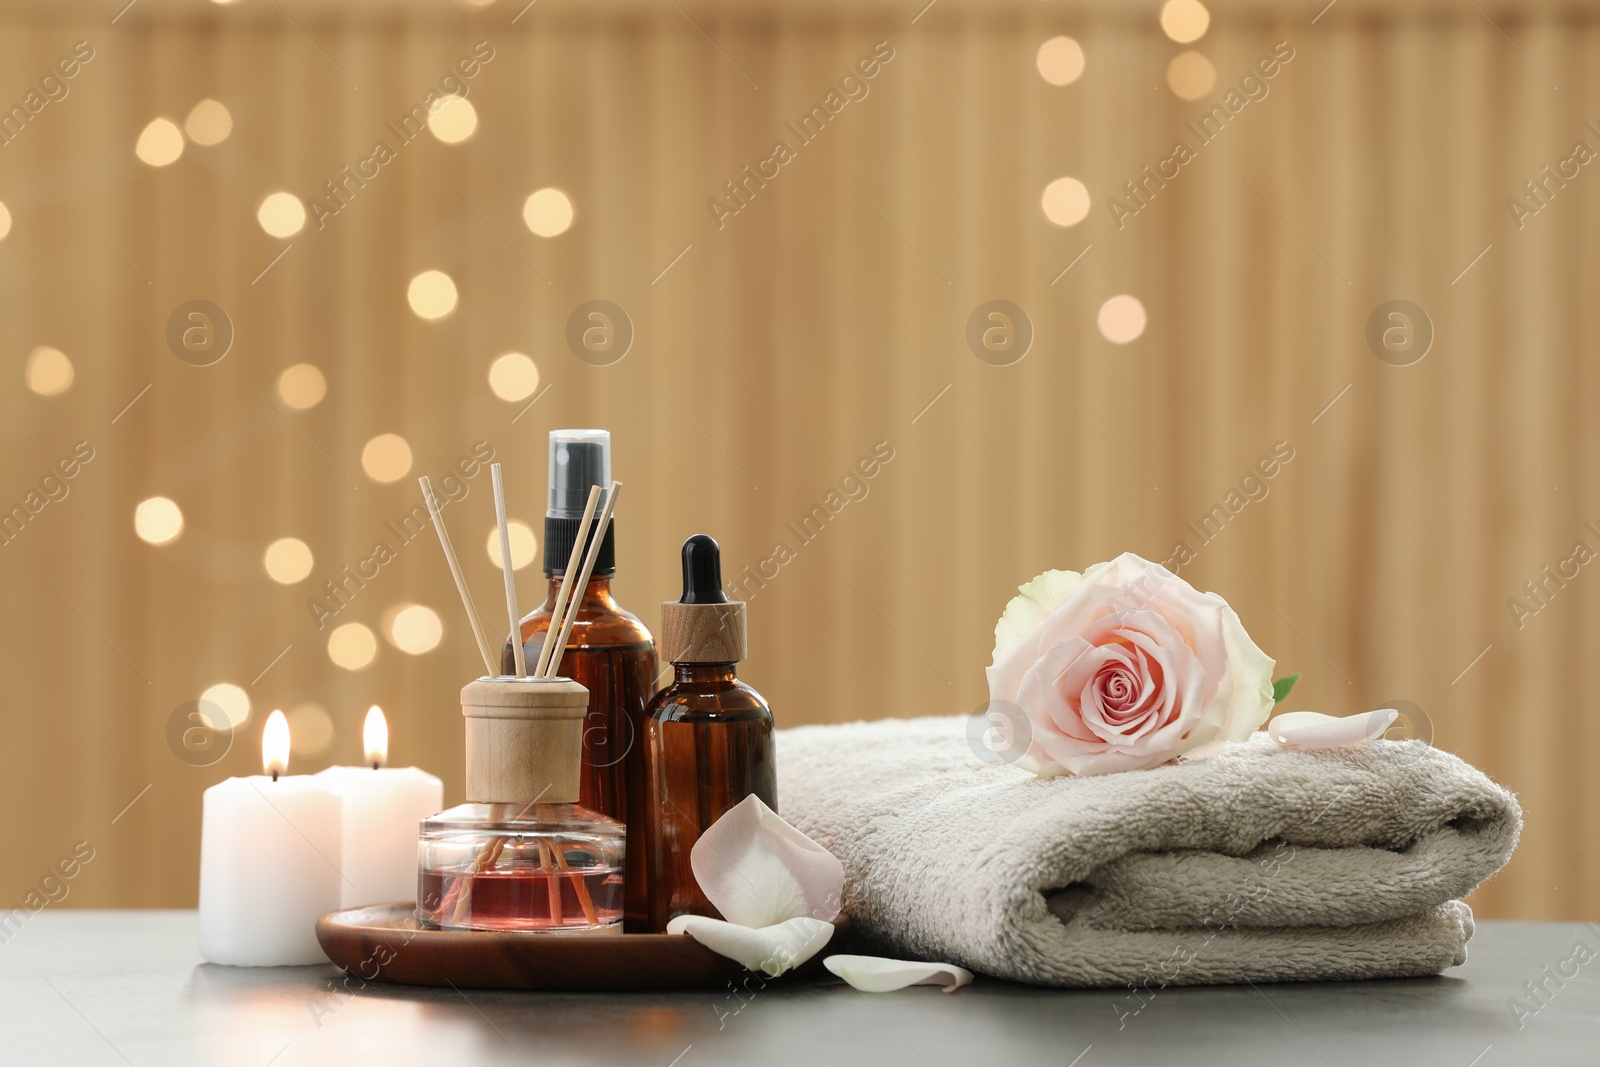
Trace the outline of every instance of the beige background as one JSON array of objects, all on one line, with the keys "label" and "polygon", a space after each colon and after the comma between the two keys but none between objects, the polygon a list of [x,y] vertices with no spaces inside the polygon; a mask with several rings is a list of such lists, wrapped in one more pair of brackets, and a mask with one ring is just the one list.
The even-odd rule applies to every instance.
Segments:
[{"label": "beige background", "polygon": [[[1588,167],[1519,233],[1505,202],[1600,119],[1600,30],[1593,5],[1337,4],[1220,3],[1198,49],[1217,67],[1219,86],[1200,103],[1176,98],[1163,73],[1176,53],[1149,2],[940,2],[914,22],[922,3],[581,3],[503,0],[481,10],[369,0],[331,16],[319,5],[142,0],[111,26],[119,2],[38,3],[0,14],[0,99],[11,101],[79,38],[98,56],[0,158],[0,196],[15,220],[0,248],[0,498],[8,507],[80,439],[97,458],[0,556],[5,690],[0,789],[8,813],[0,904],[12,905],[80,838],[96,847],[68,905],[193,906],[202,788],[256,768],[260,722],[270,708],[320,704],[335,725],[329,748],[295,757],[295,772],[360,759],[360,715],[375,701],[391,714],[395,761],[434,769],[460,799],[462,747],[455,691],[478,665],[436,545],[416,541],[338,617],[374,627],[401,601],[434,606],[448,627],[440,649],[415,658],[386,645],[365,672],[335,668],[305,600],[419,499],[414,474],[438,474],[483,439],[508,466],[512,515],[539,524],[548,429],[593,423],[613,430],[622,505],[618,595],[651,625],[677,582],[677,544],[696,530],[721,538],[731,572],[756,562],[880,440],[895,459],[751,601],[753,655],[745,670],[784,724],[969,711],[982,705],[993,621],[1016,585],[1049,566],[1079,568],[1128,549],[1158,559],[1279,440],[1295,457],[1182,573],[1227,597],[1283,673],[1306,672],[1292,705],[1342,714],[1407,699],[1444,745],[1520,792],[1530,819],[1517,858],[1474,902],[1485,917],[1600,916],[1594,716],[1600,579],[1584,571],[1519,631],[1506,602],[1581,539],[1600,550],[1596,430],[1600,178]],[[470,88],[481,126],[464,145],[418,139],[323,230],[275,241],[255,224],[255,204],[273,189],[311,196],[481,39],[496,51]],[[1270,90],[1120,232],[1104,202],[1279,39],[1296,49]],[[704,203],[880,39],[896,57],[832,126],[719,232]],[[172,710],[221,679],[247,686],[255,713],[225,761],[197,769],[175,759],[163,733]],[[204,96],[232,110],[232,138],[154,170],[133,156],[137,134],[157,114],[180,118]],[[231,354],[209,369],[181,364],[162,340],[171,309],[200,296],[225,306],[238,332]],[[603,369],[578,361],[563,341],[568,313],[596,296],[626,307],[638,335],[625,360]],[[969,313],[993,297],[1021,304],[1037,332],[1027,358],[1003,369],[978,361],[962,339]],[[1420,364],[1391,368],[1365,346],[1367,315],[1393,297],[1422,304],[1438,335]],[[484,610],[498,604],[486,474],[449,518]],[[532,354],[550,390],[525,414],[489,393],[487,364],[509,349]],[[405,435],[417,456],[413,476],[384,487],[361,474],[361,445],[383,431]],[[428,324],[407,309],[407,279],[429,267],[452,273],[462,297],[452,318]],[[322,405],[288,418],[268,405],[282,368],[316,362],[331,384]],[[541,240],[520,223],[523,197],[549,184],[570,192],[578,218],[566,235]],[[69,392],[43,399],[22,387],[26,353],[41,343],[62,348],[78,370]],[[1040,214],[1040,190],[1062,174],[1081,178],[1095,199],[1087,220],[1063,230]],[[180,502],[188,528],[164,548],[134,538],[134,504],[158,493]],[[261,551],[283,535],[305,539],[317,557],[311,579],[289,588],[267,580]],[[1128,346],[1107,344],[1094,325],[1100,303],[1121,292],[1143,301],[1149,328]],[[1083,43],[1085,76],[1057,89],[1035,71],[1035,49],[1058,32]]]}]

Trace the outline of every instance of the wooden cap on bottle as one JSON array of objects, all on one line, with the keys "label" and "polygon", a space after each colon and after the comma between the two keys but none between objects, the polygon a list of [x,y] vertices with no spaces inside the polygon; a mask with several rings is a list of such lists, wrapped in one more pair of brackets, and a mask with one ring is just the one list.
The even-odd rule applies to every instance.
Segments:
[{"label": "wooden cap on bottle", "polygon": [[466,733],[466,790],[469,803],[576,803],[579,798],[583,722],[588,708],[589,690],[571,679],[483,678],[468,683],[460,692]]},{"label": "wooden cap on bottle", "polygon": [[746,659],[748,647],[746,605],[738,600],[715,603],[687,603],[669,601],[662,604],[662,625],[658,647],[662,656],[670,663],[732,663]]}]

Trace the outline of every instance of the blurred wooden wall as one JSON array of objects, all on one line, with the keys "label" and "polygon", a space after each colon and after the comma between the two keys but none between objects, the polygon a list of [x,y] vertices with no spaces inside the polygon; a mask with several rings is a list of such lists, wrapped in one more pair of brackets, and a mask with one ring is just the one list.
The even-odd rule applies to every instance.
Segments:
[{"label": "blurred wooden wall", "polygon": [[[0,103],[16,100],[80,39],[96,56],[0,155],[0,197],[13,221],[0,247],[0,505],[16,504],[78,440],[96,457],[0,554],[5,691],[0,786],[8,811],[0,904],[11,906],[80,838],[97,849],[66,903],[101,906],[193,906],[202,788],[254,768],[266,711],[316,703],[335,728],[325,750],[296,756],[295,772],[360,760],[360,717],[371,702],[389,711],[396,761],[432,768],[460,800],[462,750],[456,690],[479,666],[435,543],[407,545],[337,618],[379,629],[395,604],[425,603],[446,621],[440,648],[414,657],[386,644],[363,672],[335,668],[305,601],[419,501],[416,474],[440,475],[482,439],[508,467],[511,512],[539,528],[548,429],[608,426],[628,491],[619,518],[619,597],[650,623],[677,588],[677,544],[697,530],[720,538],[731,579],[785,542],[798,551],[751,600],[753,657],[744,670],[785,724],[971,711],[983,704],[993,622],[1016,585],[1047,567],[1079,568],[1126,550],[1165,560],[1180,539],[1199,551],[1182,574],[1228,598],[1283,672],[1306,672],[1293,705],[1343,714],[1405,699],[1442,744],[1520,793],[1530,818],[1517,858],[1474,902],[1487,917],[1600,916],[1596,756],[1600,575],[1583,568],[1519,627],[1507,602],[1584,542],[1600,552],[1599,303],[1600,166],[1586,166],[1519,230],[1506,202],[1581,140],[1600,150],[1600,33],[1593,5],[1361,4],[1218,3],[1196,49],[1216,67],[1217,88],[1194,102],[1173,94],[1157,2],[852,2],[487,5],[371,0],[333,12],[306,2],[143,0],[111,23],[120,2],[26,3],[0,13]],[[411,142],[326,227],[275,240],[254,218],[269,191],[315,196],[481,40],[495,53],[469,85],[480,127],[466,143]],[[1295,51],[1259,99],[1120,230],[1106,203],[1281,40]],[[895,58],[721,230],[706,205],[881,40]],[[173,710],[219,680],[246,687],[254,712],[228,757],[203,769],[176,759],[165,734]],[[156,169],[134,157],[139,132],[157,115],[181,120],[204,97],[230,109],[232,136]],[[1437,333],[1427,357],[1409,367],[1380,363],[1364,338],[1374,308],[1399,297],[1424,307]],[[238,337],[216,366],[186,366],[163,337],[172,309],[200,297],[225,308]],[[624,307],[636,333],[626,358],[605,368],[579,361],[565,342],[569,314],[596,297]],[[1036,335],[1027,358],[1004,368],[979,361],[964,339],[970,314],[991,298],[1022,306]],[[498,612],[498,583],[483,546],[493,515],[484,474],[448,517],[484,612]],[[1294,457],[1209,545],[1188,531],[1282,440]],[[882,441],[894,455],[813,542],[801,547],[790,529]],[[488,364],[513,349],[531,355],[548,390],[530,409],[489,392]],[[407,281],[428,268],[450,273],[460,293],[453,316],[427,323],[407,308]],[[541,239],[521,223],[523,198],[547,185],[567,191],[577,211],[570,231]],[[362,474],[362,445],[381,432],[403,435],[416,457],[409,476],[384,486]],[[1061,175],[1084,181],[1094,201],[1085,221],[1059,228],[1041,214],[1041,190]],[[159,494],[183,508],[183,537],[158,548],[134,536],[135,504]],[[1040,43],[1062,33],[1081,43],[1087,68],[1073,85],[1047,85],[1034,65]],[[24,387],[25,361],[40,344],[66,352],[77,377],[49,398]],[[287,587],[265,576],[264,546],[289,535],[314,550],[312,576]],[[327,375],[327,399],[296,413],[274,391],[281,370],[304,361]],[[1118,293],[1141,301],[1149,326],[1126,346],[1102,338],[1096,313]]]}]

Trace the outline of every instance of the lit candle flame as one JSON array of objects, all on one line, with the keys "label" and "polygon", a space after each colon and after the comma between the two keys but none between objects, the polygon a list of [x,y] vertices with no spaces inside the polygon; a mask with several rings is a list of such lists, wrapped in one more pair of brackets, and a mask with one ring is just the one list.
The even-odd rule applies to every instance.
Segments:
[{"label": "lit candle flame", "polygon": [[287,771],[291,745],[289,727],[286,717],[281,710],[274,710],[268,717],[262,732],[262,752],[264,773],[271,775],[274,780]]},{"label": "lit candle flame", "polygon": [[388,731],[385,717],[380,707],[374,704],[369,710],[365,718],[363,731],[366,760],[375,770],[386,763],[388,741]]}]

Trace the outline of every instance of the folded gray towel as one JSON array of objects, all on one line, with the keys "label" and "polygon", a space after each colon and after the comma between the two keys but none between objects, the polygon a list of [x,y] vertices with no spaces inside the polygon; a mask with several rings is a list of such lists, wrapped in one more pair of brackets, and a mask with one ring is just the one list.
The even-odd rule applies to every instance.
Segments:
[{"label": "folded gray towel", "polygon": [[845,908],[870,951],[951,962],[982,973],[1042,985],[1152,989],[1168,985],[1429,975],[1463,963],[1474,924],[1463,897],[1508,862],[1520,831],[1521,811],[1513,795],[1458,758],[1419,742],[1377,742],[1323,752],[1281,749],[1262,733],[1207,760],[1097,777],[1039,779],[1015,768],[980,763],[967,742],[968,718],[960,716],[793,728],[778,733],[780,813],[842,860],[847,876]]}]

